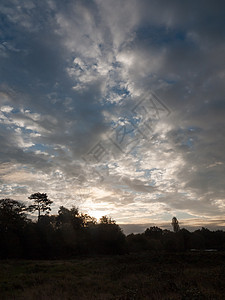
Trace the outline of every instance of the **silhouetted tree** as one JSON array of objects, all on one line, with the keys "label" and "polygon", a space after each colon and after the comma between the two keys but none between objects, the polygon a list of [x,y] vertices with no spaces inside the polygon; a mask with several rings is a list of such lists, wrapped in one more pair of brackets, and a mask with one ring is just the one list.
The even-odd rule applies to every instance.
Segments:
[{"label": "silhouetted tree", "polygon": [[39,193],[35,193],[28,197],[30,200],[34,200],[34,204],[31,205],[26,209],[31,212],[36,211],[38,211],[38,221],[40,220],[41,212],[45,212],[48,214],[51,210],[50,206],[53,202],[52,201],[48,199],[48,197],[46,193],[41,193],[37,192]]},{"label": "silhouetted tree", "polygon": [[110,217],[106,216],[102,216],[100,219],[100,224],[115,224],[116,223],[115,220],[114,220]]},{"label": "silhouetted tree", "polygon": [[89,229],[92,241],[92,248],[95,253],[104,254],[121,254],[127,251],[126,248],[126,241],[125,236],[121,229],[116,223],[115,221],[110,218],[106,217],[108,216],[103,216],[100,220],[100,224],[97,224]]},{"label": "silhouetted tree", "polygon": [[0,202],[0,230],[3,231],[7,232],[8,228],[9,229],[15,228],[24,223],[24,222],[26,218],[24,211],[25,213],[25,208],[26,208],[24,204],[14,200],[8,198],[6,199],[1,199]]},{"label": "silhouetted tree", "polygon": [[77,207],[73,207],[69,209],[63,206],[60,206],[58,213],[56,217],[56,224],[58,233],[58,237],[60,241],[61,253],[62,257],[72,257],[78,254],[81,254],[83,247],[81,239],[83,233],[81,232],[83,227],[83,220],[80,215]]},{"label": "silhouetted tree", "polygon": [[145,234],[135,234],[131,233],[133,234],[129,234],[126,239],[127,241],[129,251],[134,252],[140,252],[144,251],[149,250],[149,245],[148,240]]},{"label": "silhouetted tree", "polygon": [[0,239],[1,243],[0,252],[0,257],[6,258],[9,257],[20,257],[23,251],[23,247],[22,242],[24,234],[23,235],[27,220],[24,211],[25,209],[25,205],[17,201],[10,199],[0,199]]},{"label": "silhouetted tree", "polygon": [[179,231],[180,227],[179,229],[179,223],[176,217],[173,217],[172,220],[172,224],[171,222],[173,229],[173,230],[175,233]]},{"label": "silhouetted tree", "polygon": [[[99,223],[92,217],[87,214],[80,213],[77,207],[68,208],[61,206],[57,215],[40,214],[51,210],[50,206],[52,203],[45,193],[35,193],[28,198],[35,202],[27,208],[23,203],[10,199],[0,199],[0,258],[26,258],[33,259],[72,258],[77,255],[92,254],[120,254],[129,252],[155,251],[157,252],[162,250],[170,252],[184,251],[192,249],[200,249],[198,250],[210,249],[225,250],[225,232],[220,230],[215,231],[211,231],[206,228],[199,229],[194,232],[190,232],[184,228],[180,230],[178,220],[174,216],[172,220],[173,232],[169,230],[163,230],[155,226],[146,229],[144,233],[140,234],[130,234],[126,238],[121,229],[112,218],[103,215]],[[26,217],[26,210],[31,211],[38,211],[38,222],[33,222]]]},{"label": "silhouetted tree", "polygon": [[97,222],[96,218],[92,217],[87,214],[80,214],[80,218],[82,219],[82,226],[85,227],[89,227],[94,225],[98,223]]},{"label": "silhouetted tree", "polygon": [[147,228],[145,231],[145,236],[151,238],[156,239],[160,239],[162,235],[162,229],[156,226],[152,226],[154,227]]},{"label": "silhouetted tree", "polygon": [[70,209],[65,208],[64,206],[60,206],[58,213],[57,220],[57,224],[58,226],[62,226],[64,224],[71,224],[74,230],[80,229],[82,226],[83,220],[79,213],[78,209],[77,207],[73,207]]}]

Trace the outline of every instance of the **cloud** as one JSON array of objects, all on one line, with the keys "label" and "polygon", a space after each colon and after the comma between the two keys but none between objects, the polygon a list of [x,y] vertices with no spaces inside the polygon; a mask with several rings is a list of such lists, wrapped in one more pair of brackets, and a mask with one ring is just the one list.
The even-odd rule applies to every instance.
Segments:
[{"label": "cloud", "polygon": [[[63,203],[69,206],[77,202],[85,211],[97,210],[109,213],[120,222],[144,223],[155,218],[161,220],[183,212],[191,218],[209,217],[217,219],[224,213],[224,115],[225,111],[224,98],[225,91],[223,58],[224,54],[224,1],[217,1],[217,6],[211,1],[167,2],[163,0],[159,1],[48,1],[41,3],[30,1],[3,1],[0,6],[1,14],[0,75],[2,79],[0,87],[0,162],[0,179],[4,186],[0,191],[1,198],[10,194],[16,199],[25,198],[36,189],[36,181],[40,190],[47,192],[55,202],[55,210]],[[144,102],[138,114],[134,113],[133,108],[143,97],[147,98],[153,90],[172,114],[159,116],[144,140],[141,130],[144,125],[140,120],[144,111]],[[81,158],[88,155],[100,142],[104,146],[97,151],[107,150],[107,155],[95,162],[85,161]],[[121,140],[126,141],[120,148],[116,142],[125,128],[131,132]],[[135,148],[130,151],[134,136],[138,139]],[[88,190],[85,196],[81,196],[80,189]],[[152,106],[149,117],[157,113]],[[120,133],[114,129],[121,125]]]}]

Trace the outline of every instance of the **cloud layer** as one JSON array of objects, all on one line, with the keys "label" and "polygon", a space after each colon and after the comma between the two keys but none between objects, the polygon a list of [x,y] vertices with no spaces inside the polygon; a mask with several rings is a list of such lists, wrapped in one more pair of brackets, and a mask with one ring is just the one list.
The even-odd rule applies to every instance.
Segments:
[{"label": "cloud layer", "polygon": [[221,219],[225,211],[224,185],[225,111],[224,61],[225,39],[224,1],[187,1],[121,1],[117,0],[73,1],[46,1],[42,3],[31,1],[7,0],[0,3],[0,39],[0,197],[10,197],[25,201],[30,194],[37,191],[46,192],[54,201],[54,212],[61,205],[78,205],[80,209],[98,217],[108,213],[120,223],[133,224],[161,223],[169,221],[173,215],[197,224],[197,219],[212,220]]}]

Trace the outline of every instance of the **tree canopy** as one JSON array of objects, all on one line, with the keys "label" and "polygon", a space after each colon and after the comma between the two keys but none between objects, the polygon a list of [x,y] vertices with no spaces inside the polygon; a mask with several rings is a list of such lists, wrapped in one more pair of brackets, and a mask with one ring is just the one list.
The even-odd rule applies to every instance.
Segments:
[{"label": "tree canopy", "polygon": [[35,201],[33,202],[35,203],[31,205],[26,209],[31,212],[36,211],[38,211],[38,220],[40,219],[41,213],[41,212],[45,212],[48,214],[51,210],[50,206],[53,202],[52,201],[48,199],[48,197],[46,193],[41,193],[37,192],[28,197],[28,199]]}]

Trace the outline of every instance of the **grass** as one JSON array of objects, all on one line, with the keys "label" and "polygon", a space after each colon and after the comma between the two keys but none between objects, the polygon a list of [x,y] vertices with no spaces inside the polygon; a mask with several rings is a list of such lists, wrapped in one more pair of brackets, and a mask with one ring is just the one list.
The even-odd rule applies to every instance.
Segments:
[{"label": "grass", "polygon": [[225,253],[206,253],[202,253],[154,254],[150,253],[125,255],[121,256],[105,256],[82,258],[71,260],[39,261],[20,261],[10,260],[0,261],[0,299],[26,299],[48,300],[87,299],[111,299],[124,300],[141,299],[174,300],[178,299],[185,300],[209,299],[213,300],[220,299],[224,299],[225,289],[225,284],[224,280],[225,272]]}]

